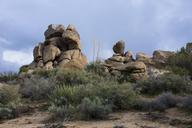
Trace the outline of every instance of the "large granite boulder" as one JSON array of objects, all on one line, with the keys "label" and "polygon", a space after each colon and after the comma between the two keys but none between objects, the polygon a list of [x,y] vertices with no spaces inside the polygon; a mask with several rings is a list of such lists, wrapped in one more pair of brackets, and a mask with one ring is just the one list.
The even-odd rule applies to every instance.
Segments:
[{"label": "large granite boulder", "polygon": [[76,29],[73,25],[69,25],[65,31],[65,29],[63,25],[59,25],[51,24],[45,32],[45,38],[46,40],[42,43],[40,43],[34,48],[33,53],[34,59],[32,63],[28,65],[22,66],[20,72],[24,71],[28,71],[32,72],[34,70],[41,68],[46,70],[50,70],[57,67],[62,68],[69,68],[84,69],[88,62],[86,56],[81,52],[80,43],[80,36]]},{"label": "large granite boulder", "polygon": [[122,40],[118,41],[113,47],[113,49],[114,53],[119,54],[124,54],[125,46],[125,42]]},{"label": "large granite boulder", "polygon": [[153,65],[154,64],[152,60],[152,57],[151,57],[146,54],[142,52],[140,52],[136,54],[136,59],[137,61],[141,61],[145,63],[147,65]]},{"label": "large granite boulder", "polygon": [[33,53],[34,61],[36,62],[40,62],[38,61],[42,60],[43,54],[44,44],[42,43],[40,43],[34,48]]},{"label": "large granite boulder", "polygon": [[166,64],[168,60],[168,58],[174,55],[176,53],[169,51],[167,51],[157,50],[153,52],[153,61],[157,63]]},{"label": "large granite boulder", "polygon": [[56,58],[57,57],[59,56],[61,52],[60,49],[53,45],[48,45],[44,47],[43,54],[43,62],[46,63],[50,61],[54,61]]},{"label": "large granite boulder", "polygon": [[65,43],[66,43],[69,50],[76,49],[81,49],[80,46],[80,38],[79,34],[76,30],[74,26],[70,25],[69,25],[66,30],[63,34],[62,36]]},{"label": "large granite boulder", "polygon": [[65,27],[63,25],[59,24],[50,24],[48,27],[48,28],[45,32],[44,34],[46,39],[48,39],[54,37],[62,37],[63,32],[65,31]]}]

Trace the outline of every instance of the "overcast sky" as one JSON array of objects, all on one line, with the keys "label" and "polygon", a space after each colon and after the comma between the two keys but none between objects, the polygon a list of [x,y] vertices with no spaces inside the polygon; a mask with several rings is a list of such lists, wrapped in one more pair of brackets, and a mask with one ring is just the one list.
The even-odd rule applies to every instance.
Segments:
[{"label": "overcast sky", "polygon": [[74,24],[79,32],[81,37],[83,51],[91,62],[93,59],[93,42],[97,42],[101,46],[100,55],[101,58],[106,58],[113,55],[112,45],[119,40],[124,40],[126,43],[126,50],[130,50],[135,54],[140,51],[144,52],[151,55],[155,49],[172,50],[176,50],[185,45],[185,43],[192,41],[192,0],[0,0],[0,72],[5,71],[18,71],[18,69],[21,65],[30,63],[33,60],[32,51],[36,43],[44,41],[44,32],[49,24],[64,24],[65,27],[69,24]]}]

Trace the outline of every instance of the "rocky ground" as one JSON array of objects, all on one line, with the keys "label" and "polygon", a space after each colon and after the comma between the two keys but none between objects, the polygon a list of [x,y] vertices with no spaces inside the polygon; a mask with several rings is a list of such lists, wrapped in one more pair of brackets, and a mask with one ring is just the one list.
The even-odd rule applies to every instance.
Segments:
[{"label": "rocky ground", "polygon": [[139,112],[133,111],[121,112],[115,113],[110,115],[110,118],[108,120],[96,121],[95,120],[91,121],[65,121],[61,123],[55,122],[50,118],[51,114],[42,110],[42,105],[31,105],[31,108],[33,108],[33,110],[15,119],[9,120],[5,120],[0,122],[0,128],[191,128],[192,124],[192,119],[190,115],[182,112],[175,108],[174,109],[170,109],[163,113],[159,113]]}]

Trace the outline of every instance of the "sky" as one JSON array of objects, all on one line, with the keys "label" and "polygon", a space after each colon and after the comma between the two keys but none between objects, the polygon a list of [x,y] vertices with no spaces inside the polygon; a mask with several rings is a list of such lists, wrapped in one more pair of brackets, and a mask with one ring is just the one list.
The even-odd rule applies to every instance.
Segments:
[{"label": "sky", "polygon": [[99,55],[100,59],[105,59],[113,55],[112,46],[119,40],[124,40],[126,43],[126,50],[132,51],[134,55],[138,52],[143,52],[152,56],[153,51],[157,49],[175,51],[179,49],[188,42],[192,41],[192,14],[191,16],[192,8],[192,0],[0,0],[0,72],[11,71],[17,71],[21,65],[28,64],[33,61],[33,48],[40,42],[44,42],[44,32],[49,24],[62,24],[67,27],[68,23],[75,25],[81,37],[82,50],[89,60],[89,61],[93,61],[94,56],[93,51],[94,44],[100,48]]}]

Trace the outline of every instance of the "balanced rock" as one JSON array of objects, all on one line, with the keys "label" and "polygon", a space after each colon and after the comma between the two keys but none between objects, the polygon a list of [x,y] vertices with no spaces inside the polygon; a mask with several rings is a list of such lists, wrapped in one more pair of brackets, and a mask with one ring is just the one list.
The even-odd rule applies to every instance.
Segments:
[{"label": "balanced rock", "polygon": [[105,71],[111,73],[113,75],[128,75],[130,79],[134,81],[139,80],[146,78],[147,74],[147,68],[144,62],[139,61],[135,61],[133,58],[132,52],[129,51],[124,54],[124,43],[120,42],[116,43],[113,49],[115,53],[114,55],[106,60],[105,59],[105,63],[103,64]]},{"label": "balanced rock", "polygon": [[125,47],[125,43],[122,39],[121,41],[118,41],[113,47],[113,51],[117,54],[124,54]]},{"label": "balanced rock", "polygon": [[48,39],[54,37],[62,37],[63,32],[65,31],[65,27],[63,25],[59,24],[53,24],[49,25],[47,30],[46,30],[44,34],[46,39]]}]

